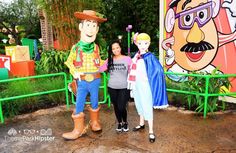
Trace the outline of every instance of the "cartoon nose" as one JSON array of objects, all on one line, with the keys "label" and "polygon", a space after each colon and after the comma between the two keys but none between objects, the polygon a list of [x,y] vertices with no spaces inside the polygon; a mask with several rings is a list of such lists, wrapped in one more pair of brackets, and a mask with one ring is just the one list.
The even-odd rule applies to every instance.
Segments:
[{"label": "cartoon nose", "polygon": [[204,40],[205,36],[202,30],[199,28],[197,23],[195,22],[189,33],[187,37],[187,42],[192,43],[198,43],[203,40]]}]

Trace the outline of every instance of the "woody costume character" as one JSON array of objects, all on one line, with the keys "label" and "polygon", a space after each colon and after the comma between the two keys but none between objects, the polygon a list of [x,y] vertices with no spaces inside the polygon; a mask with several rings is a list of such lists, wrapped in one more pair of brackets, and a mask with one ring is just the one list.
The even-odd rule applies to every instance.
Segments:
[{"label": "woody costume character", "polygon": [[89,123],[91,127],[92,131],[99,131],[102,129],[99,120],[99,116],[98,97],[100,81],[101,81],[100,76],[99,68],[102,64],[99,54],[99,49],[98,45],[94,43],[97,34],[99,29],[98,24],[106,21],[108,19],[100,17],[100,14],[92,10],[85,10],[82,12],[75,12],[74,15],[77,18],[81,20],[81,22],[79,25],[79,29],[81,33],[80,41],[72,47],[71,51],[67,60],[65,63],[69,69],[76,82],[77,89],[76,94],[76,106],[75,110],[72,114],[72,118],[74,122],[74,128],[72,132],[65,133],[61,136],[66,139],[73,140],[78,138],[87,132],[84,123],[85,114],[83,112],[87,94],[90,93],[91,108],[89,106],[90,117],[90,121]]}]

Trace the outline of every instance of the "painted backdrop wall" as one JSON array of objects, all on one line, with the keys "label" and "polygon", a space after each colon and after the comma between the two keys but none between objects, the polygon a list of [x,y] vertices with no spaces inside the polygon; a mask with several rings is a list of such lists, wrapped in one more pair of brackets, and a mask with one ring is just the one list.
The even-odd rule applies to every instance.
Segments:
[{"label": "painted backdrop wall", "polygon": [[[193,1],[185,0],[160,0],[160,24],[163,26],[160,26],[160,59],[167,71],[179,73],[189,73],[192,71],[196,71],[209,73],[216,68],[218,68],[218,73],[231,74],[236,74],[236,0],[191,0]],[[171,79],[178,82],[188,81],[188,77],[168,76]],[[232,86],[231,91],[236,92],[236,79],[231,79]]]}]

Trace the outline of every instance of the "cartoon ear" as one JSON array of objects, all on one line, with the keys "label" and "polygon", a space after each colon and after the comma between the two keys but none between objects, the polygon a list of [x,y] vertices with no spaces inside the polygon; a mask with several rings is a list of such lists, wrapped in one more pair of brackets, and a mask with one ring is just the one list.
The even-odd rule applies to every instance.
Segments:
[{"label": "cartoon ear", "polygon": [[212,15],[213,19],[214,18],[218,15],[220,8],[220,0],[210,0],[208,1],[212,1],[213,17]]},{"label": "cartoon ear", "polygon": [[165,28],[167,32],[171,32],[173,29],[175,21],[175,13],[173,9],[169,9],[166,14],[165,19]]},{"label": "cartoon ear", "polygon": [[81,23],[79,23],[79,29],[81,32],[83,24]]},{"label": "cartoon ear", "polygon": [[97,27],[96,33],[98,33],[99,29],[99,27]]}]

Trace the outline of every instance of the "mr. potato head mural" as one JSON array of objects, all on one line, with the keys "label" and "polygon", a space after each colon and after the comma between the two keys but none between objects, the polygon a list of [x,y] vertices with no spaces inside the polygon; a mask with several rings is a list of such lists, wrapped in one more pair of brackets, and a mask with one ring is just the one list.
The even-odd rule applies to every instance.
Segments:
[{"label": "mr. potato head mural", "polygon": [[[225,34],[218,31],[216,24],[214,20],[217,16],[221,7],[220,0],[173,0],[169,3],[169,7],[165,16],[165,26],[166,32],[170,34],[170,36],[162,42],[162,47],[166,52],[165,62],[168,67],[167,71],[177,73],[188,73],[192,71],[202,72],[207,73],[211,73],[219,65],[213,65],[212,62],[215,58],[220,47],[230,42],[236,41],[236,34],[235,30],[229,33]],[[172,80],[179,82],[187,81],[188,77],[180,75],[167,75]],[[224,73],[219,69],[217,72],[220,73]]]}]

